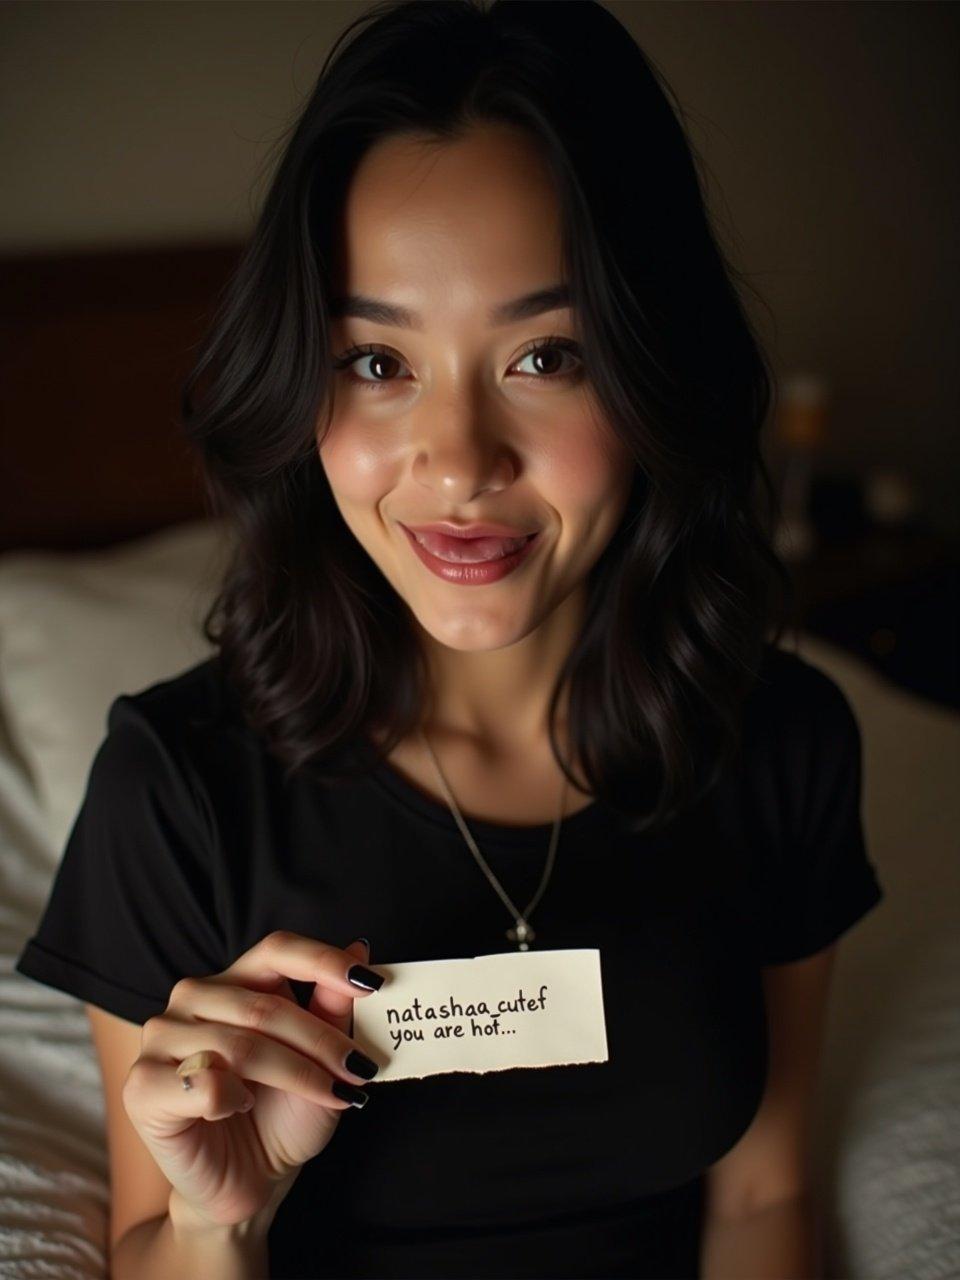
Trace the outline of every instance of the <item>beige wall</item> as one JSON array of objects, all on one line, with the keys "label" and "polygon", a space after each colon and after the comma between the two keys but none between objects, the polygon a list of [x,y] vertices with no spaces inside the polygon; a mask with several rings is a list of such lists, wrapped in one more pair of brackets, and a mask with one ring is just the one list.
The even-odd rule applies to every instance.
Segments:
[{"label": "beige wall", "polygon": [[[939,526],[960,539],[958,479],[958,270],[957,56],[960,6],[948,3],[845,3],[608,0],[680,94],[692,139],[705,164],[710,197],[723,239],[772,312],[748,299],[779,374],[811,370],[829,378],[834,393],[831,454],[838,464],[901,466],[914,476]],[[0,4],[0,253],[171,242],[244,235],[264,189],[268,149],[309,90],[331,37],[364,6],[347,0],[201,0],[41,0]]]}]

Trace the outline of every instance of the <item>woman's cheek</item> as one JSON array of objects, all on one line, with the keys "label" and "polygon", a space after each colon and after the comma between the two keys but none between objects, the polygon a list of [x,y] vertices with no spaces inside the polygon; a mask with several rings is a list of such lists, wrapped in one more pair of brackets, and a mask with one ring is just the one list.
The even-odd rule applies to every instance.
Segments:
[{"label": "woman's cheek", "polygon": [[373,433],[353,429],[349,430],[333,424],[319,449],[319,455],[336,500],[363,508],[375,508],[388,487],[395,465],[395,459],[383,443],[378,441]]},{"label": "woman's cheek", "polygon": [[545,498],[567,519],[576,522],[579,513],[581,523],[594,524],[605,509],[619,513],[629,491],[633,468],[633,462],[626,448],[610,429],[598,426],[592,419],[559,423],[556,442],[544,448],[541,459],[542,491]]}]

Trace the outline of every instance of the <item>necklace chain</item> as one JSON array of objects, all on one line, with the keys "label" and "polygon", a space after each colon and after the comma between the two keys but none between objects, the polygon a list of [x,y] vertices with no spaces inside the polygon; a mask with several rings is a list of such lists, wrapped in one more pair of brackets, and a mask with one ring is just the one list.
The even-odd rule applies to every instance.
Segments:
[{"label": "necklace chain", "polygon": [[504,890],[481,854],[465,823],[424,729],[418,725],[420,735],[433,761],[445,797],[464,839],[490,883],[514,918],[515,926],[505,931],[509,941],[516,942],[520,951],[529,950],[529,943],[536,935],[527,920],[541,898],[552,873],[564,807],[567,779],[564,773],[561,789],[558,814],[554,822],[544,872],[538,889],[524,911],[520,913]]}]

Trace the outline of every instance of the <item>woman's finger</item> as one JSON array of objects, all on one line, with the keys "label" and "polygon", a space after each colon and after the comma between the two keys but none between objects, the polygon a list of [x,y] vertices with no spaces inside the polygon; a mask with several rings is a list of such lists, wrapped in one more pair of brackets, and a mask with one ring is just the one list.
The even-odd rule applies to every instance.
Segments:
[{"label": "woman's finger", "polygon": [[[337,1110],[366,1101],[368,1096],[352,1082],[356,1077],[346,1080],[320,1066],[317,1062],[266,1036],[215,1023],[183,1024],[183,1030],[189,1037],[189,1051],[195,1052],[198,1038],[203,1047],[215,1055],[216,1065],[201,1069],[189,1075],[193,1088],[184,1091],[175,1061],[143,1055],[131,1070],[131,1074],[142,1064],[144,1073],[158,1069],[166,1073],[172,1083],[162,1090],[169,1098],[171,1089],[190,1094],[197,1087],[203,1092],[211,1091],[218,1100],[221,1096],[216,1090],[225,1088],[224,1077],[234,1075],[250,1093],[250,1083],[258,1083],[302,1097],[313,1104]],[[191,1106],[183,1110],[177,1098],[176,1114],[203,1115]],[[340,1097],[333,1091],[336,1084],[346,1096]],[[227,1114],[239,1108],[233,1104]]]},{"label": "woman's finger", "polygon": [[[190,1089],[183,1089],[183,1078],[170,1065],[148,1058],[139,1058],[131,1069],[124,1086],[124,1104],[129,1116],[148,1132],[158,1119],[165,1122],[172,1118],[183,1118],[185,1129],[199,1117],[213,1122],[250,1109],[256,1100],[241,1078],[234,1072],[214,1066],[205,1067],[189,1073]],[[171,1136],[169,1124],[163,1123],[164,1136]],[[158,1099],[164,1100],[158,1108]]]},{"label": "woman's finger", "polygon": [[[352,1035],[355,996],[346,995],[323,984],[315,983],[307,1008],[310,1013],[328,1022],[347,1036]],[[369,947],[365,939],[357,939],[349,944],[344,950],[356,956],[360,963],[366,966],[369,962]]]},{"label": "woman's finger", "polygon": [[210,1061],[198,1063],[202,1067],[221,1065],[246,1077],[248,1063],[255,1052],[262,1056],[271,1044],[280,1048],[291,1071],[305,1073],[304,1062],[314,1062],[332,1076],[349,1080],[370,1080],[376,1073],[378,1064],[360,1053],[352,1039],[326,1020],[275,994],[258,992],[199,979],[190,1000],[177,1010],[148,1020],[143,1026],[141,1051],[144,1056],[181,1065],[176,1069],[184,1071],[183,1059],[197,1055],[198,1048],[213,1052]]},{"label": "woman's finger", "polygon": [[[317,983],[345,997],[366,997],[379,989],[384,978],[357,962],[356,952],[285,930],[278,930],[267,935],[220,973],[203,980],[216,981],[261,990],[274,990],[280,979],[292,979]],[[171,994],[170,1005],[177,999],[179,982]]]}]

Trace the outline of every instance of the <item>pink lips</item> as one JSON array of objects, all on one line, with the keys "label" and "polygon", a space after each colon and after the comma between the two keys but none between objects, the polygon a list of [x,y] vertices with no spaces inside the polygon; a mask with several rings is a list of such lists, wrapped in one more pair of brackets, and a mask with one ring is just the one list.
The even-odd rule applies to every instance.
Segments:
[{"label": "pink lips", "polygon": [[446,521],[437,521],[408,527],[415,533],[434,532],[462,539],[471,539],[485,537],[520,538],[530,536],[533,531],[512,527],[501,523],[479,522],[468,525],[459,525]]},{"label": "pink lips", "polygon": [[538,542],[539,531],[530,535],[510,538],[502,537],[457,538],[433,531],[418,530],[416,534],[405,525],[401,525],[411,546],[423,564],[437,576],[447,581],[467,585],[480,585],[499,580],[519,566]]},{"label": "pink lips", "polygon": [[423,529],[411,529],[410,531],[420,544],[437,557],[455,563],[479,563],[494,559],[520,549],[528,537],[479,536],[465,537],[448,535],[438,531]]}]

